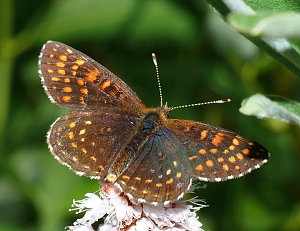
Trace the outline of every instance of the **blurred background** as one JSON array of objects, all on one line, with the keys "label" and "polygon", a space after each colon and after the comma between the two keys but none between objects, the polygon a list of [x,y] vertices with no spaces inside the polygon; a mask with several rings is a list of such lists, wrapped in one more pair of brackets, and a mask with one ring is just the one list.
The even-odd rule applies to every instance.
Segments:
[{"label": "blurred background", "polygon": [[299,127],[274,120],[260,120],[240,114],[239,109],[241,101],[255,93],[274,94],[298,101],[300,97],[300,82],[298,78],[225,24],[204,1],[176,1],[92,0],[36,1],[0,0],[0,188],[0,230],[19,231],[51,231],[62,230],[84,214],[76,215],[74,211],[69,212],[73,199],[83,199],[86,192],[93,192],[99,189],[98,182],[78,176],[57,162],[49,152],[45,139],[47,131],[56,118],[64,114],[65,110],[53,105],[44,93],[37,70],[38,56],[43,45],[48,40],[56,40],[67,44],[81,51],[96,60],[124,80],[140,97],[149,108],[159,106],[159,96],[154,65],[151,56],[152,51],[156,53],[159,65],[164,101],[170,106],[175,106],[226,98],[232,98],[232,103],[193,107],[172,111],[169,117],[196,120],[233,130],[260,143],[270,150],[271,156],[268,163],[261,168],[242,178],[220,183],[205,183],[206,188],[197,190],[196,196],[207,201],[208,207],[200,210],[198,214],[204,230],[217,231],[235,230],[240,231],[269,231],[276,230],[293,231],[300,230],[300,176]]}]

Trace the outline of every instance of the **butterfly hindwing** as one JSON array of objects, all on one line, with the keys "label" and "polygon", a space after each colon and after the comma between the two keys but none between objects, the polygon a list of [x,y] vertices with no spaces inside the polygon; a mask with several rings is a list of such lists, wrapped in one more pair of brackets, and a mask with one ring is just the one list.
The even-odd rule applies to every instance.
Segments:
[{"label": "butterfly hindwing", "polygon": [[168,201],[176,199],[181,196],[182,196],[183,192],[187,191],[191,182],[191,178],[189,173],[182,164],[179,156],[175,155],[177,150],[170,139],[163,135],[155,135],[150,138],[147,141],[144,145],[137,150],[136,157],[126,169],[120,178],[117,182],[121,187],[126,187],[126,191],[132,195],[133,197],[142,199],[148,202],[156,202],[160,203],[164,201]]},{"label": "butterfly hindwing", "polygon": [[79,175],[85,175],[94,178],[103,179],[108,174],[110,167],[114,162],[120,152],[126,144],[134,131],[134,128],[131,121],[124,115],[109,112],[81,111],[73,111],[57,119],[51,127],[47,140],[51,151],[56,158],[63,164],[68,166]]}]

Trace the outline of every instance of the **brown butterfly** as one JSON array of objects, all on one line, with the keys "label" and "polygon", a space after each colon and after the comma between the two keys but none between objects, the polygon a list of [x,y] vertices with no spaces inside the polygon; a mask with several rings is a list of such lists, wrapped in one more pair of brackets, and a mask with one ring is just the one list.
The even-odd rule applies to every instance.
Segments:
[{"label": "brown butterfly", "polygon": [[52,102],[71,111],[56,120],[50,128],[47,140],[51,152],[55,158],[79,175],[83,175],[115,184],[127,195],[140,201],[155,204],[165,204],[179,199],[189,188],[194,177],[204,181],[222,181],[240,177],[258,168],[267,161],[269,155],[267,149],[258,143],[233,132],[222,128],[196,121],[173,119],[168,118],[169,112],[174,108],[163,105],[157,108],[147,108],[132,89],[123,81],[104,67],[86,55],[62,43],[49,41],[44,46],[39,57],[39,72],[45,91]]}]

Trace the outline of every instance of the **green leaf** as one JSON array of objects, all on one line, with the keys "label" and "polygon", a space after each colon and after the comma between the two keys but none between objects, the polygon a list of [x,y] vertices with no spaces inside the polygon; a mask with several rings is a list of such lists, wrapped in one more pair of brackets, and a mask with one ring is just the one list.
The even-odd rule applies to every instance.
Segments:
[{"label": "green leaf", "polygon": [[[298,36],[300,28],[297,28],[299,19],[300,8],[299,7],[299,3],[295,2],[281,3],[285,1],[260,1],[256,0],[248,1],[237,0],[233,1],[227,0],[207,0],[222,16],[224,19],[228,19],[231,24],[241,33],[252,42],[271,56],[300,78],[300,42],[298,41],[289,40],[290,37]],[[289,26],[282,31],[286,34],[277,38],[280,31],[275,24],[282,28],[284,25],[289,24]],[[263,33],[270,35],[269,37],[256,37]],[[296,28],[295,32],[292,28]]]},{"label": "green leaf", "polygon": [[282,97],[276,96],[267,96],[260,94],[256,94],[252,96],[243,100],[241,108],[239,109],[241,113],[258,117],[259,118],[271,118],[280,120],[286,122],[291,122],[300,125],[300,104],[295,101],[286,99]]},{"label": "green leaf", "polygon": [[293,12],[287,12],[283,13],[263,13],[252,15],[248,15],[240,13],[230,13],[228,16],[228,22],[233,28],[242,33],[247,33],[253,36],[258,36],[280,38],[295,38],[300,37],[300,14]]}]

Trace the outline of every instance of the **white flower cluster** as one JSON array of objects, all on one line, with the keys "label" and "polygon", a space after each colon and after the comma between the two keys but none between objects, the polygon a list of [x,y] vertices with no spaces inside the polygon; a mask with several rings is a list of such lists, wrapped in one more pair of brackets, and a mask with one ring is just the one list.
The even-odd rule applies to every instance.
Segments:
[{"label": "white flower cluster", "polygon": [[81,200],[74,200],[72,205],[73,209],[70,210],[77,210],[77,213],[85,212],[85,215],[81,218],[74,222],[73,226],[68,226],[67,229],[71,231],[94,231],[92,224],[101,218],[106,216],[104,224],[100,225],[97,230],[100,231],[152,231],[158,231],[162,230],[167,231],[180,231],[184,230],[197,231],[202,231],[201,227],[202,225],[199,221],[196,212],[204,205],[198,205],[198,207],[194,207],[191,205],[187,205],[184,199],[166,206],[161,205],[153,206],[131,200],[112,185],[108,184],[103,186],[99,196],[93,193],[87,193],[85,199]]}]

